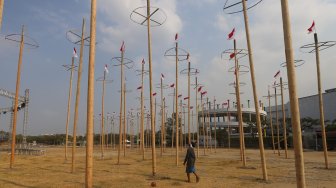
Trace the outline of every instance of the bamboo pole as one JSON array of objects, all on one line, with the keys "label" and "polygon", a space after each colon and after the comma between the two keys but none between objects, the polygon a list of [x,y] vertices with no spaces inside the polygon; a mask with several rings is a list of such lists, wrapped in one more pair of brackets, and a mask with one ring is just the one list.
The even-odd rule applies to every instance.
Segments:
[{"label": "bamboo pole", "polygon": [[280,135],[279,131],[280,131],[279,127],[278,114],[277,98],[277,89],[275,85],[274,87],[275,95],[275,99],[276,115],[276,121],[277,137],[277,142],[278,156],[280,156],[280,138],[279,133]]},{"label": "bamboo pole", "polygon": [[117,164],[120,164],[120,155],[122,148],[122,146],[124,142],[122,137],[123,124],[124,126],[123,121],[124,121],[123,118],[123,100],[124,82],[124,72],[123,67],[124,55],[124,51],[121,47],[121,66],[120,64],[121,69],[121,73],[120,77],[121,81],[120,88],[121,86],[120,95],[120,110],[119,115],[120,113],[119,120],[119,140],[118,153],[118,157]]},{"label": "bamboo pole", "polygon": [[102,104],[101,109],[101,141],[102,139],[101,144],[101,158],[104,159],[104,147],[105,143],[104,124],[104,103],[105,87],[106,72],[104,69],[104,74],[102,84],[102,96],[101,100]]},{"label": "bamboo pole", "polygon": [[242,0],[243,7],[244,19],[246,35],[248,51],[249,62],[251,74],[252,86],[253,90],[254,102],[256,114],[256,120],[259,137],[258,136],[261,160],[263,176],[263,178],[266,182],[268,179],[266,163],[266,160],[264,151],[264,147],[262,133],[261,125],[260,114],[258,103],[257,89],[256,84],[254,69],[253,59],[252,54],[252,50],[250,42],[250,36],[249,32],[248,19],[246,7],[246,1]]},{"label": "bamboo pole", "polygon": [[85,20],[83,17],[82,26],[81,43],[80,52],[80,56],[78,70],[77,86],[76,95],[75,108],[74,117],[73,136],[72,158],[71,172],[74,173],[75,169],[75,163],[76,145],[76,133],[78,121],[78,107],[80,100],[81,81],[82,73],[83,56],[84,44],[84,40],[85,24]]},{"label": "bamboo pole", "polygon": [[292,47],[290,19],[289,15],[288,4],[287,0],[281,0],[282,16],[283,24],[284,38],[285,50],[287,66],[288,84],[289,88],[290,103],[291,109],[291,118],[293,130],[293,139],[294,145],[295,159],[296,175],[297,187],[303,188],[306,187],[305,182],[304,164],[301,134],[300,116],[296,85],[296,79],[294,63],[294,56]]},{"label": "bamboo pole", "polygon": [[4,0],[0,0],[0,32],[2,30],[2,26],[3,14]]},{"label": "bamboo pole", "polygon": [[203,96],[201,93],[201,102],[202,116],[202,122],[203,136],[203,145],[204,155],[206,155],[206,151],[205,138],[206,140],[205,135],[205,129],[204,125],[205,121],[204,123],[205,120],[203,108]]},{"label": "bamboo pole", "polygon": [[16,133],[17,115],[18,99],[19,95],[20,85],[21,76],[22,58],[24,46],[24,26],[22,26],[21,36],[20,45],[19,57],[18,64],[17,72],[16,89],[14,101],[13,111],[13,115],[12,134],[11,153],[10,163],[10,167],[12,170],[14,163],[15,152],[16,138]]},{"label": "bamboo pole", "polygon": [[197,136],[197,159],[199,156],[199,123],[198,110],[199,112],[198,105],[198,97],[197,92],[198,94],[198,90],[197,75],[195,78],[195,83],[196,87],[195,92],[195,105],[197,121],[196,120]]},{"label": "bamboo pole", "polygon": [[85,187],[87,188],[91,188],[93,183],[92,177],[93,175],[93,127],[94,121],[93,117],[94,111],[94,75],[95,55],[96,33],[96,0],[92,0],[91,3],[91,11],[90,34],[90,47],[89,56],[88,79],[88,83],[87,106],[87,132],[86,161],[86,166]]},{"label": "bamboo pole", "polygon": [[123,130],[124,128],[123,135],[123,156],[126,157],[126,148],[127,140],[127,136],[126,132],[127,133],[126,129],[128,125],[126,113],[126,85],[125,80],[123,77],[124,84],[124,88],[122,92],[123,94],[123,118],[124,116],[123,123]]},{"label": "bamboo pole", "polygon": [[268,96],[269,102],[270,118],[270,124],[271,130],[272,144],[273,152],[275,155],[275,150],[274,135],[272,121],[273,121],[272,116],[271,102],[270,89],[268,86]]},{"label": "bamboo pole", "polygon": [[314,34],[315,50],[316,58],[317,76],[318,86],[319,102],[320,120],[322,134],[323,152],[324,150],[325,168],[329,170],[328,153],[327,148],[326,135],[324,121],[324,112],[323,103],[322,88],[321,90],[322,86],[320,72],[320,60],[319,56],[318,37],[316,31]]},{"label": "bamboo pole", "polygon": [[65,161],[67,161],[67,154],[68,138],[68,129],[70,118],[70,108],[71,104],[72,88],[72,82],[74,66],[74,57],[72,57],[71,69],[69,70],[71,71],[70,74],[69,88],[68,97],[67,112],[66,127],[65,144]]},{"label": "bamboo pole", "polygon": [[147,23],[148,41],[148,49],[149,67],[149,74],[150,80],[149,78],[150,92],[150,105],[151,123],[152,149],[152,175],[155,176],[156,174],[156,164],[155,139],[155,127],[153,105],[152,92],[153,94],[152,83],[152,62],[151,45],[151,41],[150,22],[150,0],[147,0]]},{"label": "bamboo pole", "polygon": [[228,106],[227,110],[228,114],[228,148],[230,151],[231,143],[231,137],[230,122],[230,114],[229,110],[230,106],[230,100],[227,100]]},{"label": "bamboo pole", "polygon": [[[245,150],[244,133],[243,122],[241,106],[240,97],[240,91],[239,72],[239,66],[238,61],[236,55],[235,54],[235,81],[236,97],[237,105],[237,109],[238,115],[237,113],[238,118],[240,137],[240,142],[241,160],[243,161],[243,165],[245,168],[246,164]],[[236,41],[234,38],[234,53],[236,54]]]},{"label": "bamboo pole", "polygon": [[162,153],[160,153],[162,157],[163,149],[163,135],[164,123],[163,125],[164,120],[163,117],[164,119],[164,114],[163,107],[164,109],[163,100],[163,91],[162,84],[163,80],[161,77],[160,82],[161,98],[161,140],[160,138],[161,142],[160,144],[161,144],[160,152]]},{"label": "bamboo pole", "polygon": [[190,68],[191,70],[190,65],[190,61],[188,61],[188,144],[191,144],[191,140],[190,127]]},{"label": "bamboo pole", "polygon": [[217,145],[216,142],[217,144],[216,135],[216,129],[217,131],[216,122],[216,113],[215,102],[216,100],[214,96],[214,125],[215,129],[214,136],[215,143],[214,150],[216,154],[216,149]]},{"label": "bamboo pole", "polygon": [[285,149],[285,155],[286,159],[288,158],[287,143],[287,137],[286,133],[287,135],[286,124],[286,117],[285,113],[284,100],[283,88],[283,84],[282,77],[280,77],[281,93],[282,109],[282,116],[283,132],[284,143]]},{"label": "bamboo pole", "polygon": [[176,41],[175,53],[176,55],[175,59],[176,63],[176,80],[175,84],[176,88],[175,95],[175,101],[176,105],[175,106],[176,122],[176,166],[178,166],[178,158],[179,152],[178,152],[179,134],[179,118],[178,107],[178,41]]},{"label": "bamboo pole", "polygon": [[144,141],[145,143],[144,134],[144,104],[143,92],[144,90],[144,60],[142,64],[141,79],[141,124],[140,122],[141,126],[141,150],[143,161],[145,158],[145,146]]}]

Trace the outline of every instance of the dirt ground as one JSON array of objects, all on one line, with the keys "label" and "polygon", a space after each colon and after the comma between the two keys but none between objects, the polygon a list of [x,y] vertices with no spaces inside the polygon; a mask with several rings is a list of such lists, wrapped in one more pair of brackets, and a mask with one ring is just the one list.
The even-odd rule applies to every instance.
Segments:
[{"label": "dirt ground", "polygon": [[[207,150],[205,156],[202,148],[199,152],[199,157],[196,162],[196,169],[201,178],[199,183],[194,182],[196,177],[192,176],[192,183],[187,183],[183,161],[186,150],[185,147],[179,154],[179,165],[176,166],[175,150],[167,149],[161,157],[160,148],[157,148],[157,173],[154,179],[152,175],[151,149],[146,149],[145,160],[142,160],[142,156],[137,148],[127,149],[125,158],[122,152],[120,164],[117,166],[117,151],[110,148],[106,149],[104,160],[101,158],[99,147],[96,147],[94,153],[94,178],[93,176],[94,187],[116,187],[120,188],[149,187],[154,180],[157,187],[208,187],[212,188],[225,187],[296,187],[294,156],[293,150],[289,150],[289,158],[285,159],[284,151],[281,151],[281,156],[271,150],[266,150],[267,168],[269,180],[266,182],[262,180],[262,174],[259,154],[259,150],[248,149],[246,152],[247,160],[247,166],[243,167],[238,149],[217,149]],[[68,160],[64,160],[64,148],[60,147],[45,147],[46,154],[42,156],[16,155],[13,169],[9,169],[9,159],[10,155],[6,152],[0,152],[0,187],[8,188],[13,187],[29,188],[38,187],[44,188],[51,187],[84,187],[85,177],[85,148],[77,148],[75,168],[75,172],[71,174],[71,149],[69,149]],[[304,151],[306,186],[320,188],[325,187],[332,188],[336,187],[336,152],[329,152],[330,169],[326,170],[324,167],[324,159],[323,152]]]}]

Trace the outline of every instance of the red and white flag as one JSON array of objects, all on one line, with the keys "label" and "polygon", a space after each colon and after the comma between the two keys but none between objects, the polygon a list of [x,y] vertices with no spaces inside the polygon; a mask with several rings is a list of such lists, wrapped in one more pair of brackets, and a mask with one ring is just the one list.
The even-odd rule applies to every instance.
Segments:
[{"label": "red and white flag", "polygon": [[202,90],[203,86],[201,86],[198,88],[198,92],[200,92]]},{"label": "red and white flag", "polygon": [[73,51],[73,57],[78,58],[77,51],[76,53],[76,48],[74,46]]},{"label": "red and white flag", "polygon": [[280,69],[274,76],[274,78],[276,78],[280,76]]},{"label": "red and white flag", "polygon": [[142,86],[139,86],[137,89],[137,90],[142,89]]},{"label": "red and white flag", "polygon": [[164,76],[161,72],[161,79],[164,80]]},{"label": "red and white flag", "polygon": [[189,97],[184,97],[184,101],[185,100],[189,99]]},{"label": "red and white flag", "polygon": [[121,47],[120,46],[120,51],[123,52],[125,51],[125,44],[123,40]]},{"label": "red and white flag", "polygon": [[158,94],[155,92],[151,95],[156,96]]},{"label": "red and white flag", "polygon": [[230,40],[234,38],[235,28],[233,28],[233,29],[228,35],[228,40]]},{"label": "red and white flag", "polygon": [[234,58],[235,57],[235,53],[231,53],[230,56],[230,60]]},{"label": "red and white flag", "polygon": [[178,98],[182,97],[182,94],[180,94],[179,93]]},{"label": "red and white flag", "polygon": [[175,40],[177,43],[178,39],[178,33],[176,33],[175,36]]},{"label": "red and white flag", "polygon": [[143,59],[141,63],[144,64],[145,64],[145,60]]},{"label": "red and white flag", "polygon": [[174,82],[173,84],[170,85],[171,88],[174,88],[175,86]]},{"label": "red and white flag", "polygon": [[314,29],[315,31],[315,25],[314,21],[313,21],[311,26],[306,30],[308,30],[308,34],[312,33],[313,31]]},{"label": "red and white flag", "polygon": [[105,64],[104,71],[107,73],[109,73],[109,71],[107,67],[107,64]]}]

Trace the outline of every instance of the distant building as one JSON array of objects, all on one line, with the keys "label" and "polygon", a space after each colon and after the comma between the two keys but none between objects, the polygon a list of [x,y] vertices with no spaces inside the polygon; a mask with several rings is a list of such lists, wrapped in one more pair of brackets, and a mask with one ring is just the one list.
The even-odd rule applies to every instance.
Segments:
[{"label": "distant building", "polygon": [[[319,102],[319,98],[318,93],[317,95],[313,95],[299,98],[299,103],[300,119],[305,118],[320,119]],[[328,121],[332,121],[336,119],[336,88],[332,88],[334,89],[325,90],[325,93],[322,94],[323,98],[324,117],[325,121],[330,120]],[[276,110],[276,106],[271,106],[271,108],[267,107],[265,107],[265,111],[267,112],[267,118],[269,118],[270,112],[270,108],[271,110],[273,119],[275,118]],[[291,117],[290,110],[290,103],[288,102],[284,105],[285,107],[285,114],[286,118],[290,118]],[[278,97],[278,117],[282,119],[281,103],[281,99],[282,98]],[[272,98],[270,103],[274,104],[274,98]]]}]

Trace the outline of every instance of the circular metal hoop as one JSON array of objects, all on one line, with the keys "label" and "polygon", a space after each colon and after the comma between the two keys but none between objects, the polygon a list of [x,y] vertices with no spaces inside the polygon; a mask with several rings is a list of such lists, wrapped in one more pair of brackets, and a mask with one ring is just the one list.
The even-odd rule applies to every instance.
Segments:
[{"label": "circular metal hoop", "polygon": [[[234,92],[230,93],[228,94],[236,95],[236,93]],[[244,94],[244,92],[240,92],[240,94]]]},{"label": "circular metal hoop", "polygon": [[[334,46],[335,44],[336,46],[336,41],[327,41],[325,42],[320,42],[318,43],[318,47],[319,51],[321,51],[329,48]],[[307,44],[300,47],[300,51],[304,53],[314,53],[315,51],[315,43],[310,43],[312,44]]]},{"label": "circular metal hoop", "polygon": [[167,17],[167,16],[163,10],[159,8],[155,7],[150,7],[150,14],[148,19],[147,14],[147,6],[142,6],[144,7],[139,7],[133,10],[131,14],[130,15],[130,19],[134,22],[141,25],[146,26],[147,26],[147,21],[149,18],[150,22],[150,26],[154,27],[159,26],[160,26],[166,21]]},{"label": "circular metal hoop", "polygon": [[[294,67],[299,67],[303,65],[304,63],[305,65],[305,60],[294,60]],[[287,66],[287,62],[284,62],[279,65],[282,67],[286,67]]]},{"label": "circular metal hoop", "polygon": [[[137,74],[137,76],[141,76],[142,74],[142,70],[135,70],[135,71]],[[149,74],[149,70],[144,70],[143,73],[144,75],[148,75]]]},{"label": "circular metal hoop", "polygon": [[[131,60],[127,58],[123,58],[124,62],[123,60],[123,64],[126,68],[130,69],[133,68],[134,64],[135,63]],[[111,60],[114,65],[112,66],[121,66],[122,58],[120,57],[113,57]]]},{"label": "circular metal hoop", "polygon": [[[190,75],[198,75],[196,74],[200,73],[199,69],[194,68],[190,68]],[[188,68],[186,69],[184,69],[181,71],[180,72],[181,75],[188,75]]]},{"label": "circular metal hoop", "polygon": [[75,71],[79,71],[77,69],[78,66],[74,65],[75,66],[67,65],[63,65],[61,66],[65,67],[66,71],[68,71],[72,69]]},{"label": "circular metal hoop", "polygon": [[[240,0],[235,0],[237,1],[231,0],[226,0],[225,5],[224,3],[223,11],[227,14],[233,14],[243,12],[243,8],[242,6],[238,6],[243,2]],[[248,10],[254,7],[260,3],[263,1],[261,0],[255,0],[255,2],[254,2],[251,0],[248,1],[246,0],[247,2],[247,7],[246,9]]]},{"label": "circular metal hoop", "polygon": [[[39,47],[38,43],[32,38],[28,36],[24,35],[24,44],[27,48],[31,49],[35,49]],[[8,34],[10,35],[6,35],[5,38],[7,40],[19,43],[21,42],[21,34]]]},{"label": "circular metal hoop", "polygon": [[[238,71],[239,69],[238,73],[239,71],[239,75],[243,75],[249,73],[249,67],[244,65],[239,65]],[[228,71],[229,72],[235,72],[235,66],[231,67]]]},{"label": "circular metal hoop", "polygon": [[[164,89],[168,89],[169,87],[169,85],[167,84],[162,84],[162,88]],[[161,84],[159,83],[160,84],[156,84],[156,88],[161,88]]]},{"label": "circular metal hoop", "polygon": [[[239,82],[239,86],[246,86],[246,83],[244,82]],[[235,87],[236,85],[236,83],[234,82],[232,83],[230,83],[229,86],[231,86]]]},{"label": "circular metal hoop", "polygon": [[[97,82],[101,82],[104,81],[104,77],[100,77],[96,79]],[[105,83],[108,84],[113,82],[113,80],[109,80],[105,79]]]},{"label": "circular metal hoop", "polygon": [[[175,60],[176,56],[176,47],[172,47],[174,48],[171,48],[165,51],[165,52],[164,56],[168,58],[166,59]],[[177,58],[178,56],[178,61],[182,61],[187,60],[188,55],[189,53],[185,50],[181,48],[178,48],[179,54],[178,52]]]},{"label": "circular metal hoop", "polygon": [[[68,40],[72,43],[78,45],[80,45],[81,41],[81,31],[80,31],[77,29],[73,29],[71,30],[70,30],[66,32],[66,36],[67,40]],[[84,46],[89,46],[90,44],[90,36],[86,33],[84,33]]]},{"label": "circular metal hoop", "polygon": [[[230,56],[233,52],[234,54],[234,49],[228,49],[224,51],[221,54],[221,58],[225,60],[231,60]],[[237,59],[243,58],[244,57],[248,55],[248,51],[245,49],[236,49],[236,55],[235,55]],[[226,57],[228,58],[225,58]]]}]

